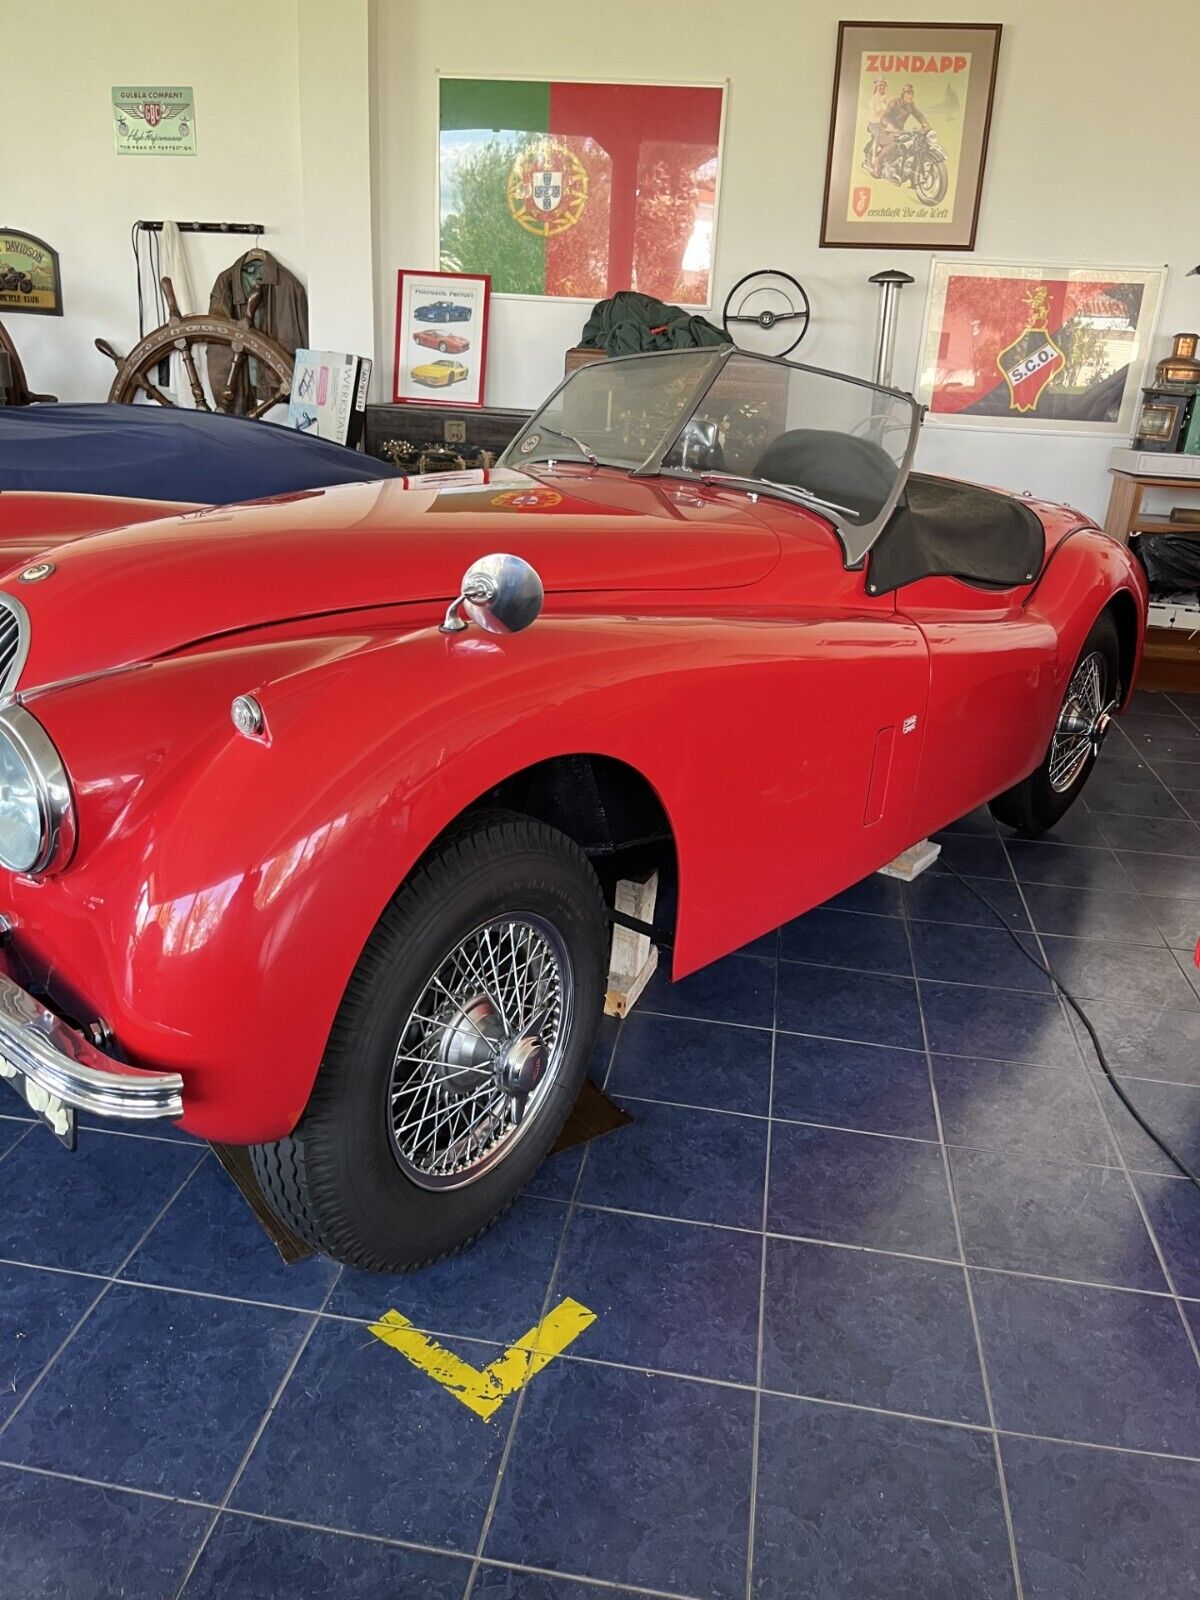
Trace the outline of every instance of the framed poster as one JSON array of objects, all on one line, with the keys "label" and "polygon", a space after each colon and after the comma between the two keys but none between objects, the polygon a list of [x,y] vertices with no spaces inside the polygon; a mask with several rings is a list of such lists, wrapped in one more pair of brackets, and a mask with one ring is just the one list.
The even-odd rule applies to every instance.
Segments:
[{"label": "framed poster", "polygon": [[597,300],[629,288],[689,307],[707,307],[711,301],[725,86],[443,77],[439,78],[438,205],[439,262],[445,271],[490,273],[497,294]]},{"label": "framed poster", "polygon": [[839,27],[820,244],[824,246],[969,250],[974,247],[1002,25],[840,22]]},{"label": "framed poster", "polygon": [[403,271],[398,272],[393,400],[475,407],[483,405],[490,290],[488,275]]},{"label": "framed poster", "polygon": [[111,93],[115,147],[118,154],[135,154],[196,155],[196,140],[194,90],[190,87],[112,86]]},{"label": "framed poster", "polygon": [[1131,435],[1165,278],[1165,268],[1089,268],[960,261],[951,259],[932,262],[916,395],[928,408],[931,423],[970,425],[993,423],[1012,429]]},{"label": "framed poster", "polygon": [[18,312],[58,316],[63,314],[60,270],[58,253],[42,239],[20,230],[0,229],[0,313]]}]

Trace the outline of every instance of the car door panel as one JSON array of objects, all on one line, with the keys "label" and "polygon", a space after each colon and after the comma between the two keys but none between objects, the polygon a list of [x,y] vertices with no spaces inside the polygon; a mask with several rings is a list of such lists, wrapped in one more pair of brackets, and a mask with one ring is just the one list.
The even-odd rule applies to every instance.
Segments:
[{"label": "car door panel", "polygon": [[930,684],[925,733],[911,819],[917,836],[935,831],[997,794],[1033,769],[1045,752],[1048,720],[1052,721],[1057,636],[1050,623],[1024,604],[1029,588],[997,592],[975,588],[952,578],[926,578],[902,588],[897,595],[898,610],[920,628],[929,649]]},{"label": "car door panel", "polygon": [[692,762],[662,782],[663,801],[677,800],[676,830],[681,856],[681,900],[675,967],[677,977],[744,944],[820,903],[887,862],[912,842],[911,814],[928,677],[928,651],[917,626],[882,610],[874,615],[796,618],[743,639],[735,662],[727,655],[712,671],[705,728],[698,730]]}]

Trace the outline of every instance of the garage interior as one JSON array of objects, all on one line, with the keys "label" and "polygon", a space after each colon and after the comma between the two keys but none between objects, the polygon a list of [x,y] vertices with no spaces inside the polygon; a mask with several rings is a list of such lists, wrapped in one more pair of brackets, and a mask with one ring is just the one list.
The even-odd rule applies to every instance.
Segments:
[{"label": "garage interior", "polygon": [[[564,827],[618,910],[606,1013],[566,1132],[496,1223],[459,1251],[403,1274],[362,1269],[316,1249],[233,1140],[82,1111],[69,1157],[37,1108],[0,1083],[0,1600],[629,1600],[893,1600],[1181,1600],[1200,1591],[1200,1192],[1200,1000],[1200,564],[1186,547],[1200,520],[1200,257],[1189,181],[1195,108],[1168,86],[1197,52],[1195,5],[959,0],[938,21],[888,0],[862,25],[827,0],[637,5],[546,17],[505,0],[450,9],[431,0],[260,1],[46,2],[5,16],[9,130],[0,222],[56,252],[59,315],[25,315],[19,270],[0,284],[0,541],[18,538],[11,491],[32,492],[35,448],[5,428],[41,424],[36,462],[60,451],[71,491],[136,496],[126,459],[75,439],[71,407],[108,411],[114,364],[160,323],[158,235],[134,224],[178,220],[197,313],[244,250],[267,251],[305,290],[303,349],[348,353],[365,405],[320,484],[449,471],[446,489],[515,438],[569,370],[598,371],[580,340],[599,293],[503,288],[500,262],[453,258],[456,272],[493,276],[468,325],[412,311],[404,280],[446,269],[446,82],[563,85],[705,86],[720,95],[719,161],[691,196],[705,294],[683,308],[719,329],[742,280],[768,272],[776,315],[806,307],[796,361],[912,392],[928,407],[914,467],[1073,509],[1074,522],[1151,547],[1149,630],[1140,682],[1068,812],[1042,837],[1025,837],[982,805],[935,831],[915,871],[877,871],[673,983],[671,935],[687,939],[688,862],[657,853],[670,825],[656,799],[612,766],[528,768],[481,793],[478,806]],[[834,206],[840,27],[1000,25],[963,242],[820,239],[857,224]],[[1040,413],[1003,361],[987,380],[1007,409],[956,410],[925,371],[954,338],[980,340],[987,315],[951,327],[937,272],[1030,269],[1019,357],[1070,368],[1035,286],[1067,272],[1137,288],[1091,304],[1091,369],[1110,411]],[[182,147],[137,152],[115,96],[127,85],[189,85]],[[38,607],[72,559],[29,534],[0,586]],[[186,443],[137,447],[183,506],[214,501]],[[199,832],[234,827],[244,792],[216,788],[186,809]],[[272,956],[221,1002],[235,1020],[266,1004]],[[855,121],[850,188],[874,195],[876,153]],[[951,705],[941,746],[947,783],[973,729]],[[293,477],[287,448],[276,480],[217,499],[317,492]],[[1126,331],[1137,344],[1122,391],[1099,347]],[[722,817],[723,835],[769,826],[775,799]],[[233,737],[270,742],[248,681]],[[537,168],[549,217],[570,201],[571,174]],[[128,384],[131,403],[169,379],[170,349]],[[22,915],[1,872],[2,938],[20,944]],[[702,756],[717,734],[698,708],[679,746]],[[963,106],[916,78],[934,127]],[[829,841],[797,825],[788,849],[820,863]],[[953,625],[982,638],[986,584]],[[330,929],[297,909],[298,938],[321,945]],[[966,192],[971,112],[952,148]],[[499,649],[467,605],[475,650]],[[773,722],[780,748],[795,737],[786,703]],[[263,807],[301,803],[262,781]],[[477,556],[501,548],[481,516]],[[497,512],[552,515],[547,499]],[[746,336],[765,355],[780,327]],[[527,688],[512,723],[539,713]],[[123,740],[140,711],[112,712]],[[105,915],[84,896],[71,918]]]}]

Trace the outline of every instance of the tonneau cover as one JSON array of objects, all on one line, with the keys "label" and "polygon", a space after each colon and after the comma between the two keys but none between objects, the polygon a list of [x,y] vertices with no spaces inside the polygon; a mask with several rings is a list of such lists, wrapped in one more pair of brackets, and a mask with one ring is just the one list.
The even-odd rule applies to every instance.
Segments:
[{"label": "tonneau cover", "polygon": [[1021,499],[997,491],[949,479],[912,472],[908,479],[903,497],[869,557],[868,584],[871,593],[887,593],[926,576],[944,575],[983,588],[1013,588],[1033,581],[1040,572],[1045,552],[1045,532],[1037,514]]}]

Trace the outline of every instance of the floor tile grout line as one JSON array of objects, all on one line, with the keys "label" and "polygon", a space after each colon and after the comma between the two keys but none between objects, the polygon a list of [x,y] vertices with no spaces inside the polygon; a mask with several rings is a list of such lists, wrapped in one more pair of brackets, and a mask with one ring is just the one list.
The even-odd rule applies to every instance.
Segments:
[{"label": "floor tile grout line", "polygon": [[586,1584],[602,1589],[648,1597],[652,1600],[700,1600],[681,1591],[665,1590],[518,1562],[486,1557],[479,1559],[470,1552],[448,1547],[318,1523],[306,1520],[230,1507],[222,1515],[294,1528],[299,1528],[390,1548],[450,1558],[473,1568],[478,1559],[482,1567]]},{"label": "floor tile grout line", "polygon": [[120,1494],[203,1510],[216,1510],[216,1503],[185,1495],[171,1494],[138,1486],[116,1483],[58,1469],[17,1462],[0,1457],[0,1470],[19,1472],[29,1476],[43,1477]]},{"label": "floor tile grout line", "polygon": [[[277,1311],[334,1322],[367,1325],[371,1318],[280,1301],[266,1301],[187,1286],[125,1278],[0,1256],[0,1268],[86,1279],[100,1284],[120,1286],[149,1293],[174,1294],[242,1306],[252,1310]],[[966,1261],[971,1271],[1113,1292],[1179,1300],[1200,1306],[1200,1295],[1175,1294],[1168,1288],[1153,1288],[1003,1266],[977,1260]],[[952,1268],[962,1264],[951,1258],[883,1248],[853,1241],[767,1230],[767,1238],[779,1242],[887,1257]],[[759,1237],[760,1229],[628,1209],[580,1201],[575,1209],[623,1217],[634,1217],[666,1224]],[[500,1341],[466,1333],[456,1328],[417,1324],[420,1332],[500,1348]],[[537,1196],[544,1204],[569,1207],[571,1201],[549,1196]],[[1141,1176],[1159,1178],[1167,1175],[1133,1168]],[[581,1359],[564,1354],[564,1359]],[[1181,1176],[1171,1181],[1185,1182]]]},{"label": "floor tile grout line", "polygon": [[[493,1484],[476,1544],[473,1561],[465,1586],[462,1600],[471,1600],[501,1492],[504,1477],[514,1444],[517,1429],[528,1391],[526,1384],[517,1394]],[[585,1143],[561,1229],[557,1250],[544,1293],[538,1325],[548,1316],[576,1210],[576,1201],[583,1179],[590,1151],[590,1143]],[[602,1091],[611,1074],[621,1030],[618,1021],[609,1050],[602,1081]]]},{"label": "floor tile grout line", "polygon": [[[37,1120],[29,1120],[23,1132],[7,1147],[0,1154],[0,1167],[8,1158],[24,1141],[38,1125]],[[13,1117],[5,1119],[17,1122],[24,1122],[26,1119]]]},{"label": "floor tile grout line", "polygon": [[[636,1104],[655,1105],[753,1121],[781,1123],[785,1126],[814,1129],[860,1137],[934,1147],[944,1141],[949,1148],[1002,1156],[1011,1155],[1017,1146],[1010,1144],[991,1144],[973,1140],[945,1140],[806,1118],[777,1116],[770,1118],[759,1113],[742,1112],[695,1103],[622,1093],[621,1101]],[[1031,1158],[1047,1166],[1085,1167],[1111,1171],[1117,1165],[1115,1160],[1105,1161],[1070,1155],[1049,1153],[1035,1155]],[[1136,1078],[1118,1073],[1121,1082],[1150,1082],[1196,1094],[1200,1100],[1200,1085],[1184,1084],[1174,1080]],[[1076,1074],[1079,1068],[1045,1067],[1038,1063],[1000,1062],[999,1064],[1023,1067],[1053,1075]],[[1185,1181],[1183,1175],[1174,1171],[1166,1173],[1151,1167],[1133,1167],[1148,1176],[1168,1176]]]},{"label": "floor tile grout line", "polygon": [[921,990],[921,979],[917,976],[915,947],[910,919],[905,915],[905,927],[913,966],[918,1015],[924,1045],[929,1086],[939,1140],[944,1180],[950,1207],[987,1415],[995,1470],[1009,1550],[1011,1568],[1016,1600],[1023,1600],[1024,1591],[1015,1529],[1004,1464],[1000,1449],[995,1408],[972,1279],[967,1264],[963,1232],[941,1111]]},{"label": "floor tile grout line", "polygon": [[134,1256],[193,1178],[208,1152],[204,1151],[198,1158],[189,1171],[156,1214],[130,1250],[118,1265],[113,1276],[108,1279],[45,1364],[40,1369],[13,1409],[0,1425],[0,1440],[4,1437],[11,1424],[20,1413],[85,1323],[119,1280],[118,1275]]},{"label": "floor tile grout line", "polygon": [[[393,1538],[383,1535],[236,1507],[228,1507],[221,1511],[222,1516],[327,1534],[336,1538],[455,1560],[469,1567],[475,1559],[472,1553],[420,1541]],[[131,1486],[21,1463],[0,1462],[0,1467],[32,1477],[47,1478],[113,1493],[201,1510],[218,1511],[216,1502]],[[654,1600],[699,1600],[682,1592],[662,1590],[605,1579],[566,1574],[569,1581],[582,1581],[601,1588],[650,1597]],[[520,1563],[485,1558],[482,1565],[538,1576],[563,1577],[557,1570]]]},{"label": "floor tile grout line", "polygon": [[756,1342],[755,1376],[751,1439],[751,1461],[746,1558],[745,1600],[752,1600],[755,1543],[757,1527],[757,1498],[760,1450],[768,1231],[774,1114],[774,1089],[778,1031],[779,963],[777,962],[773,992],[771,1041],[767,1107],[767,1135],[763,1178],[758,1315]]},{"label": "floor tile grout line", "polygon": [[[1184,957],[1188,955],[1187,951],[1168,946],[1169,953],[1173,958],[1186,981],[1192,984],[1191,971],[1195,970],[1194,957],[1188,956],[1188,963],[1185,967]],[[1194,991],[1200,1000],[1200,990],[1196,990],[1193,984]]]},{"label": "floor tile grout line", "polygon": [[[273,1416],[301,1359],[320,1323],[318,1315],[310,1313],[309,1326],[302,1336],[246,1448],[206,1529],[190,1559],[174,1592],[174,1600],[180,1600],[195,1573],[223,1513],[227,1507],[254,1452]],[[320,1309],[324,1310],[341,1276],[340,1270],[326,1290]]]},{"label": "floor tile grout line", "polygon": [[[786,1039],[807,1039],[828,1043],[857,1045],[866,1048],[898,1052],[908,1055],[923,1056],[924,1048],[897,1044],[883,1045],[870,1041],[834,1035],[816,1034],[779,1028],[775,1030]],[[1075,1070],[1074,1066],[1061,1068],[1044,1061],[1025,1061],[1010,1057],[973,1054],[965,1055],[960,1051],[936,1050],[932,1054],[939,1059],[968,1060],[1037,1068],[1048,1071]],[[681,1013],[667,1013],[647,1009],[640,1014],[663,1020],[677,1021],[732,1028],[747,1032],[764,1033],[771,1031],[756,1025],[725,1022],[718,1019],[697,1017]],[[995,992],[1010,994],[1019,999],[1055,1000],[1055,994],[1037,995],[1028,991],[1000,990]],[[1145,1080],[1176,1083],[1179,1087],[1192,1088],[1200,1086],[1167,1079]],[[1184,1015],[1191,1015],[1189,1008],[1166,1008]],[[1167,946],[1139,946],[1144,949],[1163,950]],[[1135,1076],[1118,1072],[1117,1077]],[[941,981],[925,979],[925,983]],[[1093,941],[1107,943],[1112,941]]]},{"label": "floor tile grout line", "polygon": [[[1127,1186],[1140,1215],[1152,1248],[1175,1306],[1186,1339],[1196,1363],[1200,1367],[1200,1346],[1164,1251],[1150,1217],[1142,1195],[1134,1179],[1099,1086],[1095,1071],[1090,1067],[1087,1052],[1074,1025],[1074,1017],[1060,989],[1056,985],[1056,994],[1060,1011],[1067,1023],[1090,1092],[1107,1129],[1110,1141],[1115,1153],[1118,1168],[1123,1172]],[[1038,948],[1042,961],[1050,964],[1048,954],[1038,938]],[[1018,890],[1024,903],[1023,891],[1018,884]]]},{"label": "floor tile grout line", "polygon": [[1195,729],[1200,733],[1200,724],[1184,707],[1179,705],[1172,696],[1173,691],[1161,691],[1167,703]]},{"label": "floor tile grout line", "polygon": [[[747,1391],[754,1389],[753,1382],[692,1371],[658,1368],[564,1351],[556,1359],[575,1364],[601,1366],[631,1373],[647,1373],[686,1382]],[[994,1276],[1098,1290],[1103,1293],[1124,1294],[1149,1299],[1173,1300],[1177,1297],[1165,1289],[1155,1290],[1088,1280],[1064,1278],[966,1262],[969,1273],[988,1273]],[[953,1270],[961,1268],[963,1263],[946,1259],[898,1254],[860,1246],[767,1233],[768,1241],[842,1250],[862,1255],[879,1255]],[[433,1319],[428,1323],[413,1323],[417,1331],[430,1337],[498,1352],[503,1348],[501,1341],[466,1332]],[[284,1307],[267,1307],[259,1302],[231,1301],[251,1309],[279,1309],[301,1318],[365,1329],[370,1325],[371,1317]],[[164,1292],[199,1298],[221,1298],[181,1289],[162,1290],[155,1286],[131,1285],[148,1293]],[[1200,1297],[1183,1297],[1183,1303],[1200,1307]]]},{"label": "floor tile grout line", "polygon": [[[1046,1000],[1054,998],[1048,979],[1044,987],[1031,988],[961,979],[955,979],[918,972],[917,979],[924,983],[950,989],[972,989]],[[819,972],[852,973],[873,979],[889,978],[899,981],[917,981],[902,973],[791,958],[781,958],[783,964]],[[1115,943],[1115,949],[1136,948],[1159,954],[1177,955],[1171,946],[1121,946],[1113,941],[1087,940],[1068,935],[1045,935],[1049,938],[1102,945]],[[1193,989],[1191,1005],[1162,1004],[1162,1010],[1191,1014],[1200,1008],[1200,996]],[[1036,931],[1008,925],[1009,930],[1024,941],[1039,937]],[[1101,1001],[1105,998],[1104,993],[1078,995],[1081,1000]],[[940,927],[965,926],[961,925],[936,924]],[[999,934],[1005,931],[997,925],[994,931]],[[701,1017],[681,1020],[706,1021]],[[912,1048],[900,1046],[884,1046],[884,1048]],[[992,931],[973,927],[975,932]]]},{"label": "floor tile grout line", "polygon": [[[1165,1449],[1157,1450],[1099,1440],[1021,1430],[917,1412],[904,1411],[815,1394],[765,1387],[761,1392],[766,1397],[834,1410],[847,1411],[975,1434],[1029,1440],[1063,1446],[1159,1460],[1173,1460],[1200,1467],[1200,1456]],[[312,1527],[320,1530],[460,1556],[469,1561],[480,1560],[482,1565],[522,1565],[494,1557],[476,1557],[473,1553],[370,1534],[357,1530],[233,1506],[220,1507],[214,1502],[182,1495],[175,1495],[1,1458],[0,1469],[74,1482],[115,1492],[192,1506],[231,1515]],[[750,1393],[753,1386],[712,1379],[691,1379],[688,1375],[652,1368],[631,1368],[592,1359],[589,1363],[671,1380],[694,1381]],[[607,1581],[620,1584],[619,1580],[587,1579],[583,1581]]]}]

